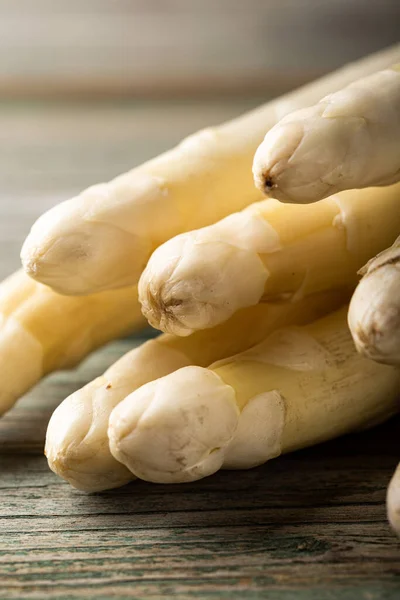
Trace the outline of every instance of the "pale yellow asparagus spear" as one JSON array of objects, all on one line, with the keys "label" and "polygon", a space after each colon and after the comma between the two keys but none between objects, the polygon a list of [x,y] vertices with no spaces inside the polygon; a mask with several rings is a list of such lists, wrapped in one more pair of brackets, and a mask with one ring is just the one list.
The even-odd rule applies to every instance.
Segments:
[{"label": "pale yellow asparagus spear", "polygon": [[359,77],[374,72],[400,60],[400,44],[355,63],[272,102],[231,122],[199,132],[185,140],[176,148],[112,181],[89,188],[78,196],[52,209],[36,222],[23,247],[22,258],[26,272],[34,278],[65,294],[84,294],[136,283],[152,251],[169,238],[184,231],[207,225],[256,201],[259,195],[253,184],[251,169],[254,154],[266,131],[287,113],[315,102],[328,93],[337,90]]},{"label": "pale yellow asparagus spear", "polygon": [[214,361],[253,346],[275,329],[284,325],[306,323],[327,313],[346,301],[350,294],[346,289],[315,295],[302,302],[259,305],[240,311],[227,322],[215,328],[196,333],[184,339],[164,334],[129,352],[106,371],[104,375],[96,379],[64,400],[54,413],[48,425],[45,451],[51,469],[79,489],[90,492],[103,490],[123,485],[134,478],[125,466],[120,463],[111,455],[108,444],[107,431],[109,416],[114,407],[128,395],[144,384],[188,365],[207,366]]},{"label": "pale yellow asparagus spear", "polygon": [[73,367],[89,353],[106,342],[130,332],[144,325],[137,299],[137,288],[135,287],[84,297],[75,298],[60,295],[45,286],[34,281],[22,271],[18,271],[0,284],[0,370],[2,374],[2,383],[0,387],[0,415],[8,410],[20,396],[26,392],[45,375],[55,370]]},{"label": "pale yellow asparagus spear", "polygon": [[215,364],[208,369],[190,366],[145,385],[125,399],[111,413],[108,435],[112,454],[138,477],[149,481],[166,483],[192,481],[209,475],[221,468],[251,468],[283,453],[321,442],[342,434],[383,421],[398,410],[397,398],[400,381],[400,370],[369,361],[356,353],[346,321],[347,307],[304,327],[288,327],[275,331],[262,343],[247,351]]},{"label": "pale yellow asparagus spear", "polygon": [[227,319],[238,309],[276,298],[289,298],[293,300],[311,293],[355,282],[357,270],[370,258],[393,242],[400,229],[400,183],[390,187],[348,191],[311,205],[296,205],[282,204],[275,200],[265,200],[204,229],[179,235],[159,247],[153,254],[139,282],[139,297],[145,315],[153,326],[170,333],[186,335],[195,330],[211,327]]},{"label": "pale yellow asparagus spear", "polygon": [[400,180],[400,65],[373,74],[354,82],[349,86],[322,99],[318,104],[289,114],[268,131],[254,158],[253,169],[255,184],[261,191],[282,201],[301,203],[314,202],[342,190],[392,184]]}]

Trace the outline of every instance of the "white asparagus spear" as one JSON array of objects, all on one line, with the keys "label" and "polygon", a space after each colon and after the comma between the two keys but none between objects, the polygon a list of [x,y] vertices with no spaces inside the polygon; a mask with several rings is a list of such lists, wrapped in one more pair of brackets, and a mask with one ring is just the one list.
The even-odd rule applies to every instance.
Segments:
[{"label": "white asparagus spear", "polygon": [[186,139],[177,147],[155,159],[109,182],[89,188],[78,196],[51,209],[35,223],[22,249],[22,261],[27,274],[65,294],[85,294],[136,283],[152,251],[166,240],[182,232],[207,225],[256,201],[259,193],[253,186],[251,167],[254,154],[266,131],[289,112],[317,101],[326,94],[338,89],[360,77],[386,67],[400,60],[400,44],[357,62],[221,126],[202,131]]},{"label": "white asparagus spear", "polygon": [[[396,366],[400,367],[400,236],[392,246],[369,261],[367,265],[360,271],[363,276],[356,289],[351,300],[348,313],[348,323],[357,351],[364,356],[380,363]],[[393,476],[389,485],[386,498],[388,519],[394,531],[400,536],[400,464]]]},{"label": "white asparagus spear", "polygon": [[207,366],[214,361],[255,345],[272,331],[285,325],[307,323],[335,309],[348,300],[349,290],[337,290],[313,296],[302,302],[259,305],[239,312],[227,322],[220,326],[185,338],[163,335],[129,352],[108,369],[104,374],[74,393],[63,401],[53,414],[48,425],[45,450],[50,468],[76,488],[89,492],[99,491],[123,485],[135,478],[130,471],[112,456],[109,449],[107,434],[108,421],[113,408],[127,396],[142,385],[188,365]]},{"label": "white asparagus spear", "polygon": [[79,298],[61,296],[49,288],[34,281],[21,270],[0,283],[0,370],[2,374],[2,382],[0,388],[0,415],[10,409],[16,401],[43,377],[52,371],[73,367],[88,354],[100,346],[114,339],[127,334],[146,325],[137,300],[137,287],[132,287]]},{"label": "white asparagus spear", "polygon": [[347,191],[314,204],[306,205],[282,204],[275,200],[265,200],[204,229],[183,234],[166,242],[154,252],[139,282],[139,296],[145,316],[153,326],[170,333],[186,335],[195,330],[214,326],[230,317],[238,309],[264,301],[280,298],[289,298],[294,301],[311,293],[356,282],[358,269],[370,258],[393,242],[400,229],[400,183],[389,187]]},{"label": "white asparagus spear", "polygon": [[399,369],[369,361],[356,353],[346,321],[347,307],[304,327],[288,327],[272,333],[264,342],[249,350],[213,365],[208,369],[190,366],[145,385],[129,396],[112,411],[108,432],[112,454],[136,475],[145,480],[165,483],[191,481],[207,476],[222,468],[251,468],[279,455],[338,436],[358,428],[372,425],[382,421],[398,411]]},{"label": "white asparagus spear", "polygon": [[361,271],[363,276],[354,293],[349,307],[348,322],[357,350],[365,356],[378,362],[395,365],[400,365],[400,236],[392,246],[372,259],[368,263]]},{"label": "white asparagus spear", "polygon": [[399,464],[391,479],[389,486],[388,486],[386,502],[387,504],[387,514],[389,522],[391,526],[398,536],[400,537],[400,464]]},{"label": "white asparagus spear", "polygon": [[314,202],[343,190],[391,184],[400,180],[400,65],[368,76],[353,83],[347,87],[324,98],[316,105],[289,114],[267,132],[264,140],[255,154],[253,166],[254,181],[257,187],[266,194],[285,202],[306,203]]}]

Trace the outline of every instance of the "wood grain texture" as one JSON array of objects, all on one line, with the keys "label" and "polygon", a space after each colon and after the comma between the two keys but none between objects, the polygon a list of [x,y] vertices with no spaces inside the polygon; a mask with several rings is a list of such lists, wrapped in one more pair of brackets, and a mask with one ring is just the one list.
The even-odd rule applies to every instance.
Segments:
[{"label": "wood grain texture", "polygon": [[164,0],[58,0],[0,0],[0,94],[5,95],[126,95],[149,95],[206,94],[218,92],[246,94],[283,90],[397,41],[400,10],[399,0],[325,0]]},{"label": "wood grain texture", "polygon": [[48,471],[46,462],[40,455],[7,453],[3,448],[1,468],[0,547],[0,597],[7,598],[225,598],[328,599],[397,599],[400,590],[398,544],[386,525],[384,503],[385,487],[398,457],[394,441],[400,433],[400,424],[398,420],[379,429],[276,460],[263,467],[245,472],[222,472],[198,483],[166,486],[135,482],[116,491],[90,496],[74,491]]},{"label": "wood grain texture", "polygon": [[[263,467],[243,472],[221,472],[198,483],[166,486],[135,482],[118,490],[89,496],[72,489],[50,472],[42,452],[46,426],[52,410],[66,396],[102,372],[123,353],[153,333],[149,331],[137,337],[112,343],[86,360],[77,370],[51,375],[21,400],[0,422],[0,598],[67,600],[94,599],[142,599],[317,600],[397,600],[400,596],[400,545],[387,526],[384,503],[386,486],[399,457],[400,418],[381,427],[271,461]],[[31,222],[42,210],[93,182],[108,178],[160,151],[198,127],[238,114],[248,105],[216,103],[201,104],[150,104],[0,105],[0,276],[6,275],[18,265],[18,249]]]}]

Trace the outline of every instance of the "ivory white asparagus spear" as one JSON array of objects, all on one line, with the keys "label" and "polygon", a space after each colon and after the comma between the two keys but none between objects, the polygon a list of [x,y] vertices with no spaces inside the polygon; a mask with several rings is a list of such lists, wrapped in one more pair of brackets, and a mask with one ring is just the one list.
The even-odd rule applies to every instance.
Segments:
[{"label": "ivory white asparagus spear", "polygon": [[[354,293],[350,303],[348,314],[348,323],[357,351],[364,356],[377,362],[400,367],[400,236],[391,247],[385,250],[369,261],[367,265],[360,271],[363,276]],[[389,485],[386,498],[388,519],[395,532],[400,536],[400,464],[393,476]]]},{"label": "ivory white asparagus spear", "polygon": [[391,247],[385,250],[372,259],[368,263],[361,271],[363,276],[354,293],[349,307],[348,322],[357,350],[366,357],[379,362],[400,366],[400,236]]},{"label": "ivory white asparagus spear", "polygon": [[76,298],[61,296],[45,286],[34,281],[21,270],[12,275],[0,284],[0,370],[3,374],[0,390],[0,415],[12,407],[16,400],[47,374],[55,370],[73,367],[93,350],[111,340],[138,329],[145,324],[137,299],[137,287],[132,287],[90,296]]},{"label": "ivory white asparagus spear", "polygon": [[253,169],[255,185],[264,193],[285,202],[305,203],[314,202],[343,190],[391,184],[400,180],[400,65],[368,76],[355,82],[343,89],[327,96],[316,105],[290,113],[268,131],[254,158]]},{"label": "ivory white asparagus spear", "polygon": [[389,522],[396,534],[400,537],[400,463],[393,475],[388,487],[386,500],[387,506],[387,514]]},{"label": "ivory white asparagus spear", "polygon": [[248,348],[257,343],[273,330],[283,325],[305,323],[325,314],[343,304],[349,296],[348,290],[338,290],[316,295],[302,302],[271,305],[260,305],[241,311],[221,326],[185,338],[163,335],[131,351],[109,368],[104,375],[96,379],[64,400],[53,414],[48,426],[45,451],[51,469],[78,489],[90,492],[103,490],[123,485],[135,478],[131,472],[111,455],[108,444],[107,431],[109,417],[114,407],[128,395],[145,383],[161,377],[187,365],[207,366],[216,360]]},{"label": "ivory white asparagus spear", "polygon": [[293,301],[310,293],[356,282],[358,269],[370,258],[393,242],[400,229],[400,183],[389,187],[347,191],[312,205],[286,205],[274,200],[265,200],[202,230],[182,234],[160,246],[153,254],[139,282],[139,296],[145,316],[153,326],[170,333],[186,335],[195,330],[211,327],[227,319],[238,309],[277,298],[289,298]]},{"label": "ivory white asparagus spear", "polygon": [[369,361],[356,352],[346,324],[347,307],[304,327],[290,327],[275,331],[261,344],[247,351],[213,365],[208,369],[190,366],[147,384],[126,398],[111,413],[109,429],[110,449],[115,458],[126,465],[136,476],[149,481],[166,483],[192,481],[209,475],[221,468],[251,468],[281,454],[324,441],[351,431],[383,421],[398,410],[399,369]]},{"label": "ivory white asparagus spear", "polygon": [[136,283],[152,251],[162,243],[176,234],[209,224],[256,201],[259,193],[254,187],[251,174],[253,156],[266,131],[287,113],[315,102],[328,93],[341,88],[355,79],[390,65],[400,59],[400,44],[366,58],[261,107],[231,122],[199,132],[185,140],[173,150],[109,182],[89,188],[78,196],[53,208],[39,219],[33,227],[22,249],[22,259],[25,270],[32,277],[65,294],[84,294]]}]

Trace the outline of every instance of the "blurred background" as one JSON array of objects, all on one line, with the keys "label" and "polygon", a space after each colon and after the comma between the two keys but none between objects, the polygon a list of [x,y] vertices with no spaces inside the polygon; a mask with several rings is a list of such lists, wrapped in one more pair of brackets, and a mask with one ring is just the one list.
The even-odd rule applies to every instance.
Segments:
[{"label": "blurred background", "polygon": [[400,36],[400,0],[0,0],[0,92],[7,95],[66,96],[183,96],[187,95],[275,93],[330,70],[343,63],[393,43]]},{"label": "blurred background", "polygon": [[106,180],[166,149],[197,129],[223,121],[343,64],[398,41],[400,28],[400,0],[0,0],[0,278],[18,266],[20,245],[34,219],[47,208],[93,183]]}]

